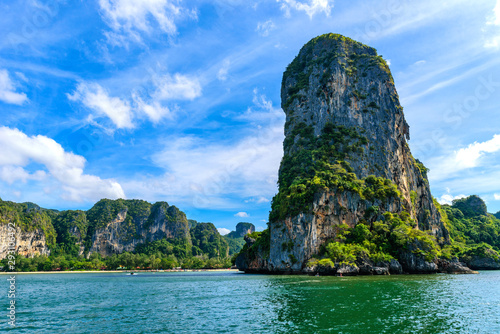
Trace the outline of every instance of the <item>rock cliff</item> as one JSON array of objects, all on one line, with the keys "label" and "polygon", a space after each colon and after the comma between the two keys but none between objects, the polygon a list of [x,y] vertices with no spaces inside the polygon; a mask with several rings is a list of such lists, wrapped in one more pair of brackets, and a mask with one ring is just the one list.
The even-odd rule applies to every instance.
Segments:
[{"label": "rock cliff", "polygon": [[255,232],[255,227],[252,223],[241,222],[236,225],[236,231],[234,231],[230,232],[227,236],[231,238],[241,238],[245,237],[245,235]]},{"label": "rock cliff", "polygon": [[145,201],[135,200],[120,200],[116,201],[100,200],[88,213],[88,218],[91,223],[90,228],[89,254],[97,252],[104,256],[121,253],[126,251],[132,252],[137,245],[161,239],[183,239],[186,243],[191,244],[189,225],[186,215],[175,206],[170,206],[165,202],[158,202],[153,205]]},{"label": "rock cliff", "polygon": [[[191,237],[189,225],[185,213],[165,202],[159,202],[152,205],[146,201],[136,200],[111,200],[103,199],[86,212],[78,210],[57,211],[43,209],[32,203],[17,203],[0,201],[0,259],[6,258],[9,244],[9,223],[15,224],[16,250],[17,254],[27,257],[33,257],[39,255],[51,255],[51,249],[56,249],[60,252],[73,256],[87,255],[96,252],[105,257],[114,254],[134,251],[137,245],[164,239],[180,242],[191,248]],[[227,245],[224,241],[223,254],[227,253]]]},{"label": "rock cliff", "polygon": [[[244,270],[255,272],[291,273],[310,272],[312,268],[326,268],[335,274],[342,264],[350,262],[355,268],[387,268],[379,272],[399,271],[400,264],[405,272],[437,272],[438,268],[431,250],[449,243],[449,234],[433,201],[426,175],[427,169],[412,156],[407,141],[410,137],[409,130],[388,65],[375,49],[337,34],[327,34],[315,38],[306,44],[288,67],[283,76],[281,92],[282,108],[286,115],[284,153],[279,172],[279,191],[273,200],[269,221],[269,255],[263,259],[257,259],[263,255],[258,252],[240,255],[239,264],[245,263]],[[337,250],[347,238],[352,240],[359,230],[370,237],[357,237],[360,244],[364,240],[370,243],[362,249],[353,245],[348,249]],[[376,241],[382,235],[390,234],[394,239],[399,232],[401,240]],[[318,259],[327,253],[339,262],[322,262]],[[381,261],[363,260],[370,251]],[[358,256],[355,262],[345,254],[351,251]],[[399,258],[401,263],[395,264],[391,257]],[[324,248],[333,241],[329,249]]]},{"label": "rock cliff", "polygon": [[[32,203],[14,203],[0,200],[0,259],[6,258],[9,248],[10,240],[11,235],[15,237],[15,246],[16,253],[25,257],[32,257],[38,255],[49,255],[51,246],[55,245],[55,231],[51,223],[51,219],[52,211],[42,209],[38,206]],[[15,228],[15,232],[8,228],[9,226]]]}]

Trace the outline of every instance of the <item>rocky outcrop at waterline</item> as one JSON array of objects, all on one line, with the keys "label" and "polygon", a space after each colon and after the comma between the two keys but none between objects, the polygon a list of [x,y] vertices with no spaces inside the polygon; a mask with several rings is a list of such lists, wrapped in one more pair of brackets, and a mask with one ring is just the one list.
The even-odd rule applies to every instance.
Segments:
[{"label": "rocky outcrop at waterline", "polygon": [[268,241],[255,248],[256,241],[249,240],[237,260],[238,267],[245,272],[359,274],[420,273],[438,272],[444,260],[438,261],[440,250],[450,243],[449,233],[433,200],[426,175],[427,169],[412,156],[407,141],[410,137],[409,131],[389,67],[383,58],[372,48],[340,35],[328,34],[315,38],[306,44],[284,72],[281,91],[282,108],[286,115],[284,153],[279,172],[279,192],[273,199],[267,234]]}]

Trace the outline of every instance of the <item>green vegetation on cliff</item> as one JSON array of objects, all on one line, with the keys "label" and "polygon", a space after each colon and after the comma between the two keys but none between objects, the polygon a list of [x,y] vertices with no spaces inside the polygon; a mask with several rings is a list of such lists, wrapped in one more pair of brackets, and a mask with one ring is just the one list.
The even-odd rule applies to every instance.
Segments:
[{"label": "green vegetation on cliff", "polygon": [[80,249],[80,244],[82,241],[87,239],[88,224],[87,217],[84,211],[76,210],[78,211],[69,210],[60,212],[53,220],[52,223],[57,233],[56,241],[57,243],[54,248],[54,252],[58,254],[67,254],[75,257],[79,255]]},{"label": "green vegetation on cliff", "polygon": [[299,123],[285,140],[284,145],[285,155],[282,159],[278,182],[280,192],[273,198],[269,221],[274,222],[303,213],[310,212],[315,193],[332,189],[340,191],[348,191],[356,193],[363,199],[371,200],[378,199],[383,201],[387,199],[401,197],[394,183],[387,179],[374,176],[369,176],[363,179],[358,179],[349,164],[344,159],[350,155],[363,152],[368,140],[361,134],[362,130],[340,126],[336,126],[330,123],[326,124],[320,136],[315,137],[312,126],[308,126],[304,123]]},{"label": "green vegetation on cliff", "polygon": [[480,197],[473,195],[466,198],[454,200],[452,205],[442,205],[441,208],[443,219],[445,219],[453,241],[453,245],[458,256],[462,257],[469,256],[475,256],[491,258],[498,258],[500,249],[500,220],[494,215],[487,213],[486,205]]},{"label": "green vegetation on cliff", "polygon": [[441,255],[441,250],[432,236],[428,233],[415,229],[415,223],[405,211],[399,215],[386,212],[383,215],[383,219],[372,222],[362,219],[353,229],[345,224],[337,226],[337,238],[323,246],[321,252],[314,259],[309,262],[309,265],[317,265],[323,259],[328,259],[335,263],[355,264],[358,261],[369,260],[375,263],[386,262],[392,259],[398,259],[400,252],[409,250],[411,244],[419,244],[418,250],[413,251],[425,257],[426,261],[431,261]]},{"label": "green vegetation on cliff", "polygon": [[218,232],[215,226],[211,223],[198,223],[191,231],[191,236],[193,244],[193,254],[196,255],[207,254],[211,258],[223,258],[227,257],[229,252],[228,245],[226,241]]},{"label": "green vegetation on cliff", "polygon": [[25,232],[32,232],[36,233],[41,230],[45,236],[46,241],[49,246],[53,247],[56,242],[56,232],[52,224],[52,217],[56,215],[57,213],[51,210],[42,209],[38,205],[31,203],[16,203],[8,201],[4,201],[0,199],[0,225],[5,225],[11,223],[13,223],[15,227]]},{"label": "green vegetation on cliff", "polygon": [[[296,100],[302,101],[304,97],[301,91],[309,88],[311,75],[315,69],[322,73],[320,83],[323,86],[327,83],[332,74],[330,71],[334,62],[337,64],[350,76],[363,77],[367,75],[367,70],[380,69],[381,73],[387,76],[389,81],[393,82],[393,78],[386,61],[381,56],[377,55],[377,50],[342,35],[329,33],[319,36],[311,40],[303,46],[298,55],[287,67],[283,75],[282,86],[282,91],[286,91],[288,97],[286,101],[282,101],[282,108],[288,113],[290,105]],[[290,78],[295,83],[290,87],[286,88],[286,84]],[[376,109],[379,107],[373,102],[367,106]],[[367,96],[358,93],[356,97],[364,99]],[[349,54],[349,51],[355,52]]]},{"label": "green vegetation on cliff", "polygon": [[245,243],[244,237],[249,233],[255,232],[255,227],[253,224],[246,222],[241,222],[236,225],[236,231],[232,231],[228,234],[224,236],[225,239],[229,246],[229,255],[237,254],[242,249],[246,242]]},{"label": "green vegetation on cliff", "polygon": [[249,241],[251,242],[246,243],[241,250],[239,254],[246,254],[246,257],[251,261],[259,256],[265,259],[269,258],[270,250],[270,244],[271,242],[270,237],[270,233],[269,229],[265,229],[264,231],[260,232],[254,232],[248,235]]},{"label": "green vegetation on cliff", "polygon": [[[165,201],[153,204],[140,200],[116,200],[102,199],[88,211],[72,210],[64,211],[46,210],[32,203],[17,203],[0,201],[0,224],[14,223],[22,232],[32,232],[38,236],[44,235],[51,255],[28,258],[17,256],[16,269],[20,271],[52,270],[115,269],[119,267],[148,269],[157,268],[169,269],[173,267],[194,268],[221,268],[230,266],[229,247],[226,239],[221,236],[213,224],[193,221],[188,222],[185,213],[174,206],[170,206]],[[140,243],[134,247],[134,253],[125,252],[121,254],[116,254],[103,258],[96,252],[89,254],[96,233],[105,228],[113,221],[117,222],[113,229],[114,236],[119,238],[113,242],[128,242],[135,238]],[[142,233],[150,228],[153,234],[141,243]],[[243,245],[233,247],[238,251]],[[6,258],[1,263],[6,267]],[[169,239],[164,235],[173,236]],[[159,226],[152,227],[153,223]]]}]

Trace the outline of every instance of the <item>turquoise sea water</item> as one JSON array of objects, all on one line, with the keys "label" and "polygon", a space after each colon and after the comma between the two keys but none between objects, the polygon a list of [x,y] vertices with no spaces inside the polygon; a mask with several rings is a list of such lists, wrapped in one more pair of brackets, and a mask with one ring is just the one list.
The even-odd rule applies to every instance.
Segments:
[{"label": "turquoise sea water", "polygon": [[2,293],[1,331],[16,333],[500,333],[500,271],[484,271],[477,275],[410,275],[406,276],[340,277],[277,276],[249,275],[232,272],[158,273],[141,273],[136,276],[106,273],[78,274],[49,274],[17,275],[17,329],[9,329],[7,322],[7,276],[0,276]]}]

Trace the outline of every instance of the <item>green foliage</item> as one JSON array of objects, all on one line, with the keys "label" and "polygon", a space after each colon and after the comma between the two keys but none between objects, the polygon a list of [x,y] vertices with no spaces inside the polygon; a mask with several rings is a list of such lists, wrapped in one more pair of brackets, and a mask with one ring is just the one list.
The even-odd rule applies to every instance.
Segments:
[{"label": "green foliage", "polygon": [[318,266],[326,268],[334,268],[335,266],[334,262],[332,262],[332,260],[328,258],[320,259],[318,259],[314,258],[309,261],[308,260],[307,266],[310,267],[314,266]]},{"label": "green foliage", "polygon": [[79,244],[85,240],[87,235],[88,223],[85,212],[78,210],[77,211],[69,210],[67,211],[63,211],[54,218],[52,222],[57,233],[57,237],[56,240],[57,244],[53,251],[58,254],[67,254],[76,257],[78,256],[80,248]]},{"label": "green foliage", "polygon": [[56,215],[53,211],[40,208],[38,205],[31,203],[16,203],[8,201],[4,201],[0,200],[0,224],[14,223],[16,228],[18,228],[22,231],[27,231],[32,232],[38,230],[43,231],[47,243],[49,247],[53,247],[56,242],[56,232],[52,224],[52,216]]},{"label": "green foliage", "polygon": [[428,182],[428,177],[427,173],[429,172],[429,169],[425,167],[423,163],[420,160],[416,159],[415,160],[416,166],[417,166],[423,178]]},{"label": "green foliage", "polygon": [[225,239],[228,245],[229,249],[229,255],[231,256],[240,252],[240,251],[243,247],[245,244],[244,238],[242,237],[236,238],[230,237],[229,238],[228,235],[222,237],[226,238]]},{"label": "green foliage", "polygon": [[480,245],[488,245],[493,247],[496,251],[500,250],[500,220],[493,215],[487,213],[486,206],[482,199],[474,195],[466,198],[453,201],[453,205],[442,205],[442,210],[444,214],[451,237],[460,248],[460,254],[467,254],[468,250]]},{"label": "green foliage", "polygon": [[191,236],[193,247],[198,247],[202,252],[206,254],[211,258],[215,257],[218,258],[224,258],[228,256],[229,249],[228,245],[226,241],[218,232],[215,226],[211,223],[198,223],[191,231]]},{"label": "green foliage", "polygon": [[[165,256],[172,255],[179,259],[182,259],[190,257],[192,253],[192,247],[189,241],[185,239],[161,239],[150,242],[143,243],[136,246],[134,253],[150,255],[160,253]],[[201,255],[200,253],[195,255]]]},{"label": "green foliage", "polygon": [[340,191],[349,191],[357,193],[362,199],[373,200],[378,199],[383,201],[395,197],[401,197],[396,185],[389,180],[379,177],[371,176],[359,181],[348,162],[342,160],[350,155],[363,152],[363,146],[368,144],[367,138],[360,134],[361,130],[334,125],[330,123],[326,124],[320,136],[314,136],[312,127],[300,122],[287,137],[284,143],[285,155],[281,163],[278,183],[279,187],[279,192],[273,199],[271,207],[270,221],[273,222],[297,215],[302,212],[308,212],[315,193],[321,190],[336,189]]},{"label": "green foliage", "polygon": [[248,243],[244,245],[239,254],[246,254],[248,259],[255,259],[259,255],[265,258],[269,258],[270,250],[270,233],[269,229],[265,229],[264,231],[260,232],[254,232],[248,235],[248,237],[255,240],[255,241],[250,247]]},{"label": "green foliage", "polygon": [[365,260],[370,260],[375,263],[386,262],[399,257],[401,250],[410,250],[425,257],[426,261],[432,261],[442,255],[441,250],[436,241],[429,233],[415,229],[415,224],[408,214],[403,213],[399,215],[385,212],[382,219],[371,223],[361,221],[353,229],[345,225],[340,225],[337,231],[336,239],[326,244],[322,249],[320,254],[324,259],[328,259],[335,263],[342,263],[352,265]]},{"label": "green foliage", "polygon": [[[84,270],[114,269],[120,267],[134,268],[138,267],[147,269],[156,268],[169,268],[181,265],[185,268],[225,268],[231,266],[226,239],[221,237],[213,224],[192,222],[192,236],[188,233],[188,222],[184,213],[174,206],[169,206],[165,201],[153,204],[140,200],[114,200],[102,199],[87,212],[81,211],[64,211],[46,210],[32,203],[17,203],[0,201],[0,223],[5,224],[12,222],[23,231],[42,231],[51,250],[51,256],[38,256],[29,260],[19,256],[17,269],[21,271],[54,270]],[[162,239],[138,245],[135,250],[136,254],[126,253],[113,255],[103,259],[96,253],[92,253],[89,259],[79,256],[81,244],[85,245],[88,252],[92,237],[97,229],[103,228],[116,218],[119,212],[128,212],[117,233],[120,240],[125,241],[138,236],[136,231],[142,222],[152,224],[157,219],[166,220],[170,228],[180,231],[187,230],[185,236],[174,239]],[[193,237],[194,244],[190,243]]]},{"label": "green foliage", "polygon": [[466,198],[458,199],[453,200],[453,207],[461,211],[466,218],[470,218],[483,216],[487,216],[487,208],[485,203],[479,196],[473,195]]},{"label": "green foliage", "polygon": [[[331,68],[335,65],[342,67],[348,76],[353,77],[354,82],[358,81],[360,77],[366,77],[368,69],[379,69],[381,73],[387,74],[389,81],[394,82],[388,66],[384,59],[380,56],[378,56],[376,50],[363,44],[341,35],[337,34],[326,34],[317,37],[308,42],[300,51],[298,55],[287,67],[282,80],[283,85],[282,90],[286,93],[287,99],[282,106],[285,112],[289,112],[289,107],[295,99],[302,101],[302,90],[308,90],[310,77],[319,71],[322,75],[320,79],[320,84],[324,87],[328,82],[331,77]],[[360,94],[356,98],[366,99],[368,95]]]}]

